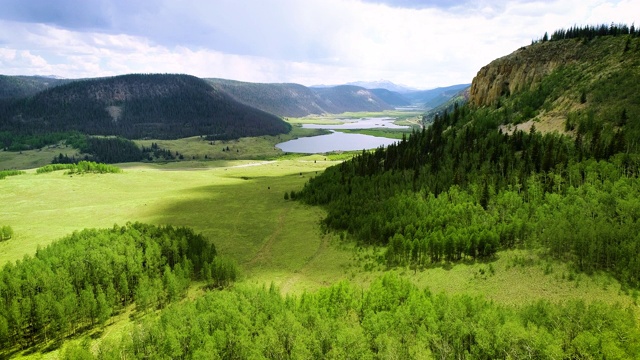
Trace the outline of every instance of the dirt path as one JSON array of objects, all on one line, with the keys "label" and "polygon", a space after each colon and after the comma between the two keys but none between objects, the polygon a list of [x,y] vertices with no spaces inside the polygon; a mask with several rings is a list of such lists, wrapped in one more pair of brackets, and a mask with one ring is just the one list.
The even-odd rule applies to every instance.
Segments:
[{"label": "dirt path", "polygon": [[321,254],[329,247],[330,239],[330,235],[323,235],[320,243],[318,247],[312,256],[296,271],[281,284],[280,288],[282,293],[286,294],[290,292],[292,288],[300,279],[309,268],[311,265],[318,257]]},{"label": "dirt path", "polygon": [[266,260],[271,254],[271,250],[276,240],[282,232],[284,225],[286,221],[287,215],[290,209],[289,207],[282,209],[279,215],[278,222],[277,226],[275,230],[263,244],[256,254],[246,263],[246,267],[250,268],[254,266],[260,262]]}]

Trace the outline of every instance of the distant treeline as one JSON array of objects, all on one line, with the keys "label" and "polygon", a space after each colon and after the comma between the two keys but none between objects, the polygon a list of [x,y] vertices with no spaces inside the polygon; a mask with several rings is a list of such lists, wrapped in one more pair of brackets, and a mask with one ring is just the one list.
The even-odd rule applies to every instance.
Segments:
[{"label": "distant treeline", "polygon": [[117,359],[128,358],[167,359],[390,359],[574,359],[601,358],[633,359],[640,357],[640,332],[634,310],[597,302],[589,304],[579,301],[569,301],[559,304],[541,301],[518,307],[501,306],[484,298],[461,295],[434,294],[394,275],[388,274],[376,280],[365,290],[342,282],[313,293],[305,293],[299,296],[283,296],[276,288],[240,288],[208,293],[198,299],[170,305],[157,316],[148,317],[127,336],[104,340],[94,349],[75,342],[62,350],[62,359]]},{"label": "distant treeline", "polygon": [[623,24],[616,24],[612,23],[609,25],[604,24],[598,25],[579,26],[575,25],[568,29],[561,29],[554,31],[550,37],[546,32],[540,41],[554,41],[566,39],[585,39],[590,40],[600,36],[619,36],[623,35],[640,36],[640,29],[636,29],[634,23],[630,26]]},{"label": "distant treeline", "polygon": [[104,324],[114,314],[133,302],[138,311],[161,308],[173,301],[182,298],[191,280],[206,280],[213,286],[225,285],[236,278],[236,269],[234,265],[218,258],[215,247],[207,239],[187,228],[161,227],[136,223],[104,230],[83,230],[66,237],[43,249],[39,249],[34,256],[27,255],[15,264],[7,263],[0,272],[0,348],[27,347],[54,339],[61,340],[70,335],[81,333],[92,326]]}]

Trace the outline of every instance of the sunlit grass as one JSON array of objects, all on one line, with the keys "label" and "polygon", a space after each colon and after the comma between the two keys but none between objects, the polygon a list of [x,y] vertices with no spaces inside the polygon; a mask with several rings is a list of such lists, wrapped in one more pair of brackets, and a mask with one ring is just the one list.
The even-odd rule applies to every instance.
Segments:
[{"label": "sunlit grass", "polygon": [[62,154],[70,157],[78,155],[78,151],[70,147],[66,147],[63,145],[53,145],[51,146],[47,146],[41,149],[33,150],[27,150],[18,152],[4,151],[0,149],[0,170],[17,169],[30,169],[44,166],[51,163],[52,159],[62,153]]}]

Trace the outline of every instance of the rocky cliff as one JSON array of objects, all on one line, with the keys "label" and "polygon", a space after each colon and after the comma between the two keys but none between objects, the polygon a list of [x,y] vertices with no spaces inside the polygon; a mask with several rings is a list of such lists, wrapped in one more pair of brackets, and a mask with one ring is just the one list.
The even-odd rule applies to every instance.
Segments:
[{"label": "rocky cliff", "polygon": [[513,94],[536,87],[541,81],[543,77],[549,74],[560,65],[566,64],[584,58],[585,45],[579,40],[560,41],[537,43],[527,47],[523,47],[509,55],[495,60],[481,69],[473,80],[470,91],[470,103],[475,106],[488,106],[496,103],[500,96],[508,94]]}]

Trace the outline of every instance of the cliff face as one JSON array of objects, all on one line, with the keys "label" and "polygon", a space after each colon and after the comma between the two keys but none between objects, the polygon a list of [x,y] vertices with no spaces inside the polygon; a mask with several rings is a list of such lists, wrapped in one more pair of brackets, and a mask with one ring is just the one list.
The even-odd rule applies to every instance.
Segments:
[{"label": "cliff face", "polygon": [[514,94],[524,90],[533,89],[541,82],[542,78],[550,73],[559,66],[580,59],[583,46],[579,39],[570,41],[563,41],[539,43],[521,48],[509,55],[495,60],[481,69],[473,80],[470,91],[470,103],[474,106],[486,106],[495,104],[501,95]]}]

